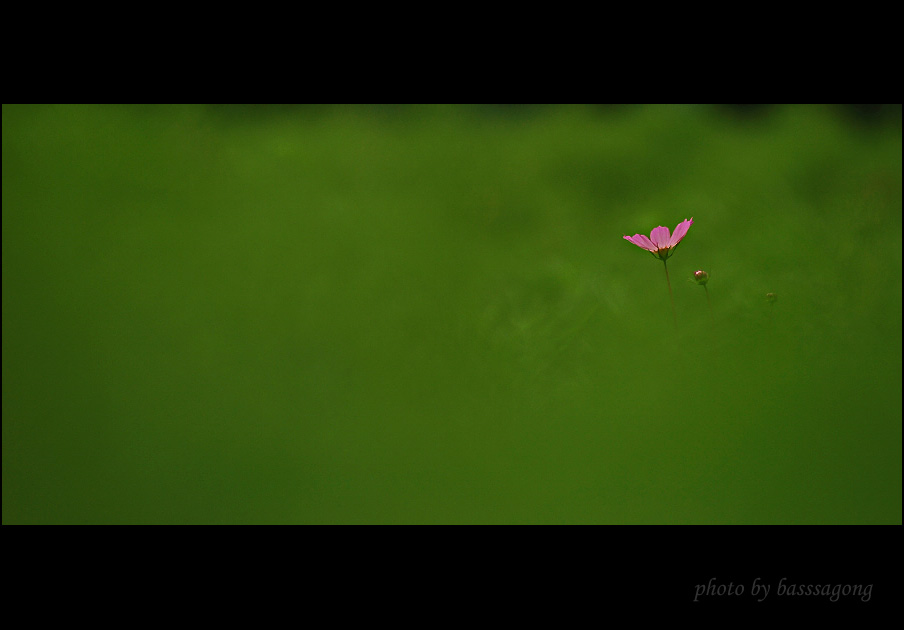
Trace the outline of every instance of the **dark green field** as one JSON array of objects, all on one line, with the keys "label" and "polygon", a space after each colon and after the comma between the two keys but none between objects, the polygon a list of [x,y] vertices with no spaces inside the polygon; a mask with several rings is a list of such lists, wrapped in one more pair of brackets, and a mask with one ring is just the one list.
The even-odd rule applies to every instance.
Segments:
[{"label": "dark green field", "polygon": [[[381,523],[902,524],[902,155],[900,106],[868,118],[837,107],[780,107],[746,110],[711,107],[363,107],[2,106],[2,523]],[[694,217],[694,225],[668,262],[677,320],[675,329],[662,262],[622,238]],[[710,272],[711,316],[703,288],[691,281],[697,268]]]}]

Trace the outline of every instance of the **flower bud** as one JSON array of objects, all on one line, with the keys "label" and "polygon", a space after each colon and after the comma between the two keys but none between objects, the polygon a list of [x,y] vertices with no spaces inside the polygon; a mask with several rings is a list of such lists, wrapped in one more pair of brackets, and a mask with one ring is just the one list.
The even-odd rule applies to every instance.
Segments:
[{"label": "flower bud", "polygon": [[766,294],[766,300],[771,303],[773,303],[777,300],[775,293],[770,292]]},{"label": "flower bud", "polygon": [[708,273],[702,270],[699,270],[694,273],[694,278],[697,284],[704,285],[708,282],[709,277]]}]

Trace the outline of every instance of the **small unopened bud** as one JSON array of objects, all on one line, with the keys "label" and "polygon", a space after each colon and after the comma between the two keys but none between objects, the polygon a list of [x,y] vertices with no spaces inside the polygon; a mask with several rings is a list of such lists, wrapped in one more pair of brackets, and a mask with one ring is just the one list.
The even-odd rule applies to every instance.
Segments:
[{"label": "small unopened bud", "polygon": [[775,293],[770,292],[766,294],[766,300],[771,303],[775,302],[777,298]]},{"label": "small unopened bud", "polygon": [[702,270],[699,270],[694,273],[694,278],[697,284],[704,285],[708,282],[709,277],[708,273]]}]

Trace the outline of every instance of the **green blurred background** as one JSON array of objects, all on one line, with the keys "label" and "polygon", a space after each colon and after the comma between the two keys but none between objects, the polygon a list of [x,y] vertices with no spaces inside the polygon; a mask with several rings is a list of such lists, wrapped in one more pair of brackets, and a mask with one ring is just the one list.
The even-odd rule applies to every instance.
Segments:
[{"label": "green blurred background", "polygon": [[[640,523],[645,524],[902,523],[901,108],[649,106],[3,106],[2,125],[2,523]],[[693,217],[696,221],[669,263],[679,329],[674,328],[662,263],[622,238]],[[703,289],[689,280],[697,268],[711,273],[712,322]]]}]

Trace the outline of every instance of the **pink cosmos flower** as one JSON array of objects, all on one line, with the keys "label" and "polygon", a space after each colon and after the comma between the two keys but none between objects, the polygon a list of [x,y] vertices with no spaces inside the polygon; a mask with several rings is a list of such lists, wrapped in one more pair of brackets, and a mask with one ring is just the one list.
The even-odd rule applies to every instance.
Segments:
[{"label": "pink cosmos flower", "polygon": [[693,222],[693,218],[680,222],[671,235],[667,227],[659,226],[653,229],[649,237],[641,234],[636,234],[632,236],[625,235],[623,238],[636,245],[650,252],[664,261],[673,253],[672,251],[679,242],[684,238]]}]

